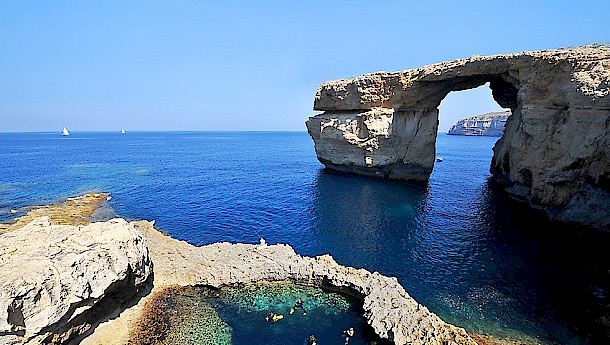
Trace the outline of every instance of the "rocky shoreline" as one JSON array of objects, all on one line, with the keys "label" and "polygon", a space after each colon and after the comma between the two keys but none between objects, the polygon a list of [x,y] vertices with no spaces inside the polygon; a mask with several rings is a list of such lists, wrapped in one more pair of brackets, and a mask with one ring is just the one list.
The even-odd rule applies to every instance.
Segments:
[{"label": "rocky shoreline", "polygon": [[[0,235],[0,271],[4,275],[0,287],[0,343],[13,344],[64,343],[79,342],[83,344],[129,344],[135,335],[133,331],[150,309],[146,305],[153,299],[176,287],[207,286],[216,288],[264,282],[288,282],[322,288],[355,296],[362,301],[365,319],[378,336],[397,344],[512,344],[512,339],[499,340],[492,337],[468,333],[463,329],[447,323],[409,296],[396,279],[362,269],[340,266],[328,254],[314,258],[299,256],[289,245],[261,245],[220,243],[199,247],[172,238],[159,231],[151,221],[128,221],[117,219],[85,225],[59,225],[47,216],[39,217],[22,227]],[[92,211],[88,206],[70,215],[78,220]],[[97,198],[90,198],[91,206],[100,207]],[[30,265],[23,270],[14,270],[24,264]],[[69,217],[61,219],[64,223],[70,221]]]},{"label": "rocky shoreline", "polygon": [[[358,296],[362,299],[366,319],[380,337],[391,340],[396,344],[444,344],[476,344],[464,329],[445,323],[437,316],[411,298],[396,279],[359,269],[339,265],[328,255],[313,258],[300,256],[288,245],[273,245],[265,247],[247,244],[218,243],[201,247],[195,247],[185,242],[174,240],[155,229],[152,222],[139,221],[131,223],[147,240],[153,262],[155,274],[153,292],[172,286],[209,286],[218,288],[224,286],[233,286],[264,281],[287,281],[330,289]],[[109,339],[116,339],[110,343],[125,343],[130,334],[118,337],[113,324],[133,323],[138,319],[136,314],[122,316],[107,324],[102,324],[94,334],[85,340],[84,344],[108,343]]]},{"label": "rocky shoreline", "polygon": [[511,114],[510,111],[503,111],[501,112],[494,112],[477,115],[461,119],[455,124],[451,126],[447,133],[448,135],[469,136],[486,136],[501,137],[503,133],[506,121]]},{"label": "rocky shoreline", "polygon": [[[39,217],[47,216],[53,224],[72,225],[85,225],[90,223],[92,217],[95,213],[111,196],[106,193],[88,193],[81,196],[68,198],[58,203],[49,205],[30,207],[25,208],[25,214],[16,218],[10,223],[6,224],[0,223],[0,234],[18,229]],[[18,214],[19,210],[12,209],[11,213]]]},{"label": "rocky shoreline", "polygon": [[[0,298],[0,341],[11,344],[28,343],[65,343],[85,337],[82,344],[128,344],[131,327],[138,319],[145,301],[156,292],[171,286],[235,286],[265,281],[287,281],[335,290],[357,296],[362,300],[366,319],[378,335],[397,344],[476,344],[464,329],[448,324],[410,297],[395,278],[386,277],[374,272],[339,265],[328,255],[313,258],[300,256],[288,245],[261,246],[248,244],[219,243],[198,247],[171,238],[156,230],[153,222],[143,221],[129,222],[119,219],[85,225],[54,225],[47,216],[37,218],[23,227],[1,236],[0,271],[4,272]],[[99,308],[111,299],[118,308],[113,314]],[[27,275],[13,269],[24,263],[28,264]],[[127,309],[123,303],[135,304]]]}]

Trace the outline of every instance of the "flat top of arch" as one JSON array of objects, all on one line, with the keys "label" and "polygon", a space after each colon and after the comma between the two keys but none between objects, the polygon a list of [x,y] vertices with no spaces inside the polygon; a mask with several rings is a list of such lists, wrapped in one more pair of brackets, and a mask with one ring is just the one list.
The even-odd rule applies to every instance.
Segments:
[{"label": "flat top of arch", "polygon": [[[379,107],[395,107],[392,101],[399,92],[401,99],[406,91],[417,95],[434,91],[425,82],[439,82],[478,77],[504,76],[512,79],[516,84],[527,82],[527,74],[538,69],[550,69],[559,73],[571,72],[580,92],[594,94],[598,96],[607,96],[610,79],[610,45],[589,45],[567,48],[483,56],[475,55],[468,58],[426,65],[418,68],[392,72],[382,71],[349,78],[329,81],[321,83],[317,91],[314,103],[314,110],[326,111],[361,110]],[[565,69],[553,67],[564,63],[571,67]],[[519,71],[527,70],[525,74]]]}]

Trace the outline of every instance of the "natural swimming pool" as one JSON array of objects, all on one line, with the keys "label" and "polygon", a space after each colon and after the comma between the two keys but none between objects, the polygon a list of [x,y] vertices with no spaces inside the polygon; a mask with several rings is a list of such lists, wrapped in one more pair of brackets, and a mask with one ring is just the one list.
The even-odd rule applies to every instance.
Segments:
[{"label": "natural swimming pool", "polygon": [[[361,302],[353,297],[312,287],[283,282],[266,282],[240,287],[226,287],[219,289],[204,287],[182,287],[170,288],[156,295],[146,303],[144,314],[138,324],[138,328],[132,336],[132,343],[137,344],[285,344],[306,344],[309,336],[314,334],[318,344],[347,344],[344,332],[350,327],[354,327],[354,335],[348,339],[348,345],[381,344],[388,343],[378,338],[364,320]],[[284,316],[275,322],[266,318],[270,311]],[[302,300],[303,308],[294,308],[296,300]]]}]

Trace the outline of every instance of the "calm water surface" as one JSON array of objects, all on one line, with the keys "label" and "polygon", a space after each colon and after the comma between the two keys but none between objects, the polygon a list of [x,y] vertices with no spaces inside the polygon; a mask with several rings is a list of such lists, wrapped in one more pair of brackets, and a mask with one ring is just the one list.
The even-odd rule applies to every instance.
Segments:
[{"label": "calm water surface", "polygon": [[30,205],[47,203],[89,191],[104,191],[112,194],[111,207],[121,216],[136,219],[155,219],[158,226],[176,238],[200,245],[221,241],[257,243],[259,234],[271,243],[290,243],[300,254],[315,255],[330,253],[340,263],[396,276],[411,295],[448,321],[478,332],[539,338],[541,342],[571,344],[587,343],[591,325],[590,314],[598,303],[607,303],[606,276],[599,277],[606,264],[604,241],[573,228],[549,223],[542,217],[505,199],[488,181],[488,170],[495,138],[439,136],[436,150],[446,160],[437,163],[428,185],[415,185],[327,173],[316,159],[313,144],[307,133],[251,132],[133,132],[125,135],[109,133],[74,133],[67,138],[54,133],[0,134],[0,221],[12,217],[10,210]]}]

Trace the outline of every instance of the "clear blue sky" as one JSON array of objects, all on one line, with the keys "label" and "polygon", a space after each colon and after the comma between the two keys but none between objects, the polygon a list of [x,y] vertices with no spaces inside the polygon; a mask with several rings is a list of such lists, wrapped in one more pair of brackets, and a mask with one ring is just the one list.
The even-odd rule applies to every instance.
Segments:
[{"label": "clear blue sky", "polygon": [[[312,113],[313,98],[319,82],[382,70],[393,71],[479,54],[491,54],[562,47],[610,41],[610,1],[280,1],[25,1],[0,1],[0,131],[58,131],[65,125],[71,130],[117,130],[124,126],[127,130],[304,130],[304,122]],[[476,90],[458,96],[454,92],[443,102],[441,110],[441,129],[446,129],[456,118],[498,108],[487,90]]]}]

